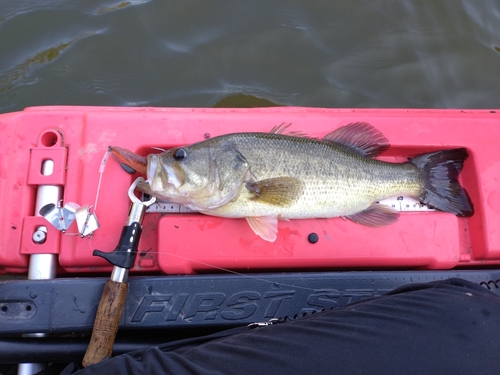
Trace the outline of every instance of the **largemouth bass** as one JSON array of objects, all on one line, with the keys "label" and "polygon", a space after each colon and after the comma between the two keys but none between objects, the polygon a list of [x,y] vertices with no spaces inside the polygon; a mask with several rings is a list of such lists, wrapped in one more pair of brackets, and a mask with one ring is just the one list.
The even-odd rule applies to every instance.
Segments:
[{"label": "largemouth bass", "polygon": [[151,154],[146,158],[117,147],[110,148],[114,155],[121,161],[147,176],[147,182],[137,187],[144,192],[161,199],[178,203],[204,214],[230,218],[246,218],[253,231],[265,240],[273,242],[277,236],[277,222],[281,219],[295,219],[343,217],[364,225],[375,227],[389,225],[398,219],[399,213],[391,208],[378,204],[379,200],[400,195],[412,197],[439,210],[462,216],[472,216],[473,208],[467,193],[457,181],[467,155],[466,148],[438,151],[418,156],[405,163],[391,163],[373,159],[390,147],[387,138],[379,131],[367,123],[353,123],[337,129],[320,139],[310,138],[298,132],[285,134],[286,126],[275,127],[270,133],[238,133],[219,136],[188,146],[174,148],[159,154]]}]

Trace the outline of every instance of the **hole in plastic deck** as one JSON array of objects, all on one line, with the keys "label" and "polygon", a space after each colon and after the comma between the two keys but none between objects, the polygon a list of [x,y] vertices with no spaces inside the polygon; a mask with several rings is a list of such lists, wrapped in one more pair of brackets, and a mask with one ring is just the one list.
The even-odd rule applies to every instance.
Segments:
[{"label": "hole in plastic deck", "polygon": [[40,173],[44,176],[51,176],[54,170],[54,161],[50,159],[46,159],[42,161],[41,166]]},{"label": "hole in plastic deck", "polygon": [[54,131],[48,131],[41,135],[40,142],[44,147],[52,147],[57,144],[57,143],[59,139],[59,135]]}]

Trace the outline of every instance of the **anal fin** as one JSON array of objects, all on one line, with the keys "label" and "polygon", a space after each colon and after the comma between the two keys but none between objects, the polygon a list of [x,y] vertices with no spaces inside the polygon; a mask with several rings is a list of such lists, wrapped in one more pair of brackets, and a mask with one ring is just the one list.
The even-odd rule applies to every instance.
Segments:
[{"label": "anal fin", "polygon": [[346,217],[357,223],[372,227],[379,227],[388,225],[392,224],[398,220],[399,216],[399,212],[387,206],[375,203],[368,208],[363,211],[357,213]]},{"label": "anal fin", "polygon": [[266,216],[262,217],[245,217],[248,223],[254,232],[256,234],[266,241],[272,242],[276,241],[278,229],[277,227],[278,223],[278,218],[273,216]]}]

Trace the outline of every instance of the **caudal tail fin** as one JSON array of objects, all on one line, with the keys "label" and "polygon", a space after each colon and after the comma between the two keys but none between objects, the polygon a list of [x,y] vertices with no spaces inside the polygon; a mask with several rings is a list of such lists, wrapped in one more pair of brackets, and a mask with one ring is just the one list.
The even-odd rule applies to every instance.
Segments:
[{"label": "caudal tail fin", "polygon": [[472,203],[466,191],[458,181],[458,177],[462,169],[464,161],[469,156],[465,148],[457,148],[459,149],[446,150],[429,153],[415,157],[410,162],[418,167],[421,171],[424,184],[424,188],[423,192],[419,198],[422,202],[435,208],[441,211],[453,213],[458,216],[467,217],[472,216],[474,212]]}]

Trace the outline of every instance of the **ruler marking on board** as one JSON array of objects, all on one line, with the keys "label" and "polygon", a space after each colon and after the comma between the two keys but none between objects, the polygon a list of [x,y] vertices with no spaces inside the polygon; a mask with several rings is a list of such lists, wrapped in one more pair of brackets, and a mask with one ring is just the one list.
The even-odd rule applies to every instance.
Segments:
[{"label": "ruler marking on board", "polygon": [[[400,196],[382,200],[377,203],[391,207],[400,212],[432,212],[437,210],[421,203],[417,200],[412,198]],[[147,208],[147,212],[158,213],[190,213],[197,212],[177,203],[158,201]]]},{"label": "ruler marking on board", "polygon": [[436,210],[428,206],[413,198],[401,196],[386,199],[379,201],[379,203],[393,208],[398,211],[403,212],[432,212],[436,211]]},{"label": "ruler marking on board", "polygon": [[163,213],[188,213],[197,212],[188,208],[182,205],[176,203],[168,202],[158,201],[147,208],[146,212]]}]

